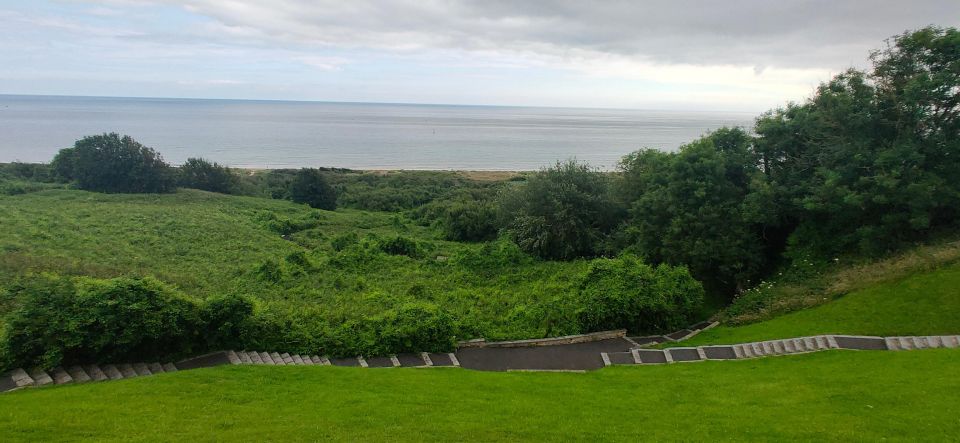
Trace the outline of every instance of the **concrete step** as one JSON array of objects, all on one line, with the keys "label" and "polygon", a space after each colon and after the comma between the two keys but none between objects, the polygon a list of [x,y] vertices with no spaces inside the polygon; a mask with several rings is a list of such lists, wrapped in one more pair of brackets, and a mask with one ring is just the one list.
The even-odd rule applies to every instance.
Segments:
[{"label": "concrete step", "polygon": [[29,371],[28,374],[33,381],[33,386],[41,386],[50,384],[55,383],[51,376],[44,371],[38,368],[36,368]]},{"label": "concrete step", "polygon": [[87,373],[93,381],[105,381],[110,379],[102,370],[98,365],[93,364],[91,365],[85,365],[84,368]]},{"label": "concrete step", "polygon": [[153,374],[149,369],[145,363],[136,363],[132,365],[134,370],[138,376],[148,376]]},{"label": "concrete step", "polygon": [[944,347],[949,348],[956,348],[960,347],[960,336],[941,336],[942,342]]},{"label": "concrete step", "polygon": [[244,351],[239,351],[241,352],[237,352],[238,357],[239,357],[242,364],[252,364],[253,362],[251,357],[248,353]]},{"label": "concrete step", "polygon": [[313,356],[310,356],[311,361],[316,365],[323,365],[323,361],[322,360],[319,356],[315,355],[311,355]]},{"label": "concrete step", "polygon": [[30,386],[34,385],[35,381],[26,371],[21,368],[10,370],[6,375],[10,380],[16,388],[21,388]]},{"label": "concrete step", "polygon": [[280,356],[285,364],[288,365],[292,365],[295,363],[289,353],[281,353]]},{"label": "concrete step", "polygon": [[102,365],[101,368],[105,375],[111,380],[119,380],[125,378],[122,373],[118,367],[112,364]]},{"label": "concrete step", "polygon": [[72,377],[75,382],[88,382],[92,381],[92,379],[81,366],[74,365],[66,369],[67,373]]},{"label": "concrete step", "polygon": [[179,370],[178,369],[175,364],[171,363],[163,363],[162,366],[163,370],[168,373],[172,372],[176,372]]},{"label": "concrete step", "polygon": [[56,384],[64,384],[73,382],[73,379],[65,369],[61,367],[57,367],[52,370],[50,374]]},{"label": "concrete step", "polygon": [[829,344],[824,336],[816,336],[814,338],[816,345],[816,349],[818,350],[822,350],[829,349]]},{"label": "concrete step", "polygon": [[785,340],[780,340],[780,344],[783,349],[785,354],[792,354],[798,352],[792,339]]},{"label": "concrete step", "polygon": [[241,360],[234,350],[230,350],[225,353],[230,364],[234,364],[234,365],[243,363],[241,361]]},{"label": "concrete step", "polygon": [[134,378],[138,376],[137,372],[134,369],[131,364],[121,364],[116,366],[124,378]]},{"label": "concrete step", "polygon": [[781,355],[786,353],[786,351],[781,340],[776,340],[774,341],[770,341],[770,344],[773,349],[775,355]]},{"label": "concrete step", "polygon": [[912,350],[917,348],[917,346],[913,338],[914,337],[899,337],[900,349],[905,350]]},{"label": "concrete step", "polygon": [[248,351],[247,354],[250,359],[252,364],[264,364],[264,363],[260,356],[259,352],[253,351]]},{"label": "concrete step", "polygon": [[931,347],[928,342],[926,338],[927,337],[914,337],[914,342],[916,345],[916,349],[927,349]]},{"label": "concrete step", "polygon": [[273,360],[275,364],[280,365],[284,365],[286,364],[284,360],[280,354],[276,352],[274,352],[270,354],[271,359]]},{"label": "concrete step", "polygon": [[270,365],[274,365],[276,364],[268,353],[264,352],[260,352],[259,354],[263,363],[263,364]]},{"label": "concrete step", "polygon": [[901,350],[900,343],[899,339],[895,337],[886,337],[885,341],[889,350]]},{"label": "concrete step", "polygon": [[368,366],[368,364],[364,358],[365,357],[359,356],[358,355],[357,360],[358,362],[361,367],[367,368]]},{"label": "concrete step", "polygon": [[301,359],[304,365],[312,365],[316,364],[314,363],[309,355],[302,355],[304,356],[299,356]]},{"label": "concrete step", "polygon": [[162,365],[157,362],[152,362],[154,363],[149,363],[147,366],[151,373],[156,374],[163,373],[165,372],[162,366]]},{"label": "concrete step", "polygon": [[305,363],[300,355],[296,354],[294,354],[290,356],[294,364],[299,365],[304,365]]}]

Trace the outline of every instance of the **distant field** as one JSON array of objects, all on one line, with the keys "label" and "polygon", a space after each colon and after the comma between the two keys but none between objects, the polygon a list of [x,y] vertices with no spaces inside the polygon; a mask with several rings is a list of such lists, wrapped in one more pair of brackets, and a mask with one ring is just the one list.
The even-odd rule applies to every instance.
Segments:
[{"label": "distant field", "polygon": [[112,382],[26,390],[0,395],[0,426],[5,441],[101,440],[258,441],[272,440],[431,441],[517,441],[751,440],[756,441],[811,440],[877,441],[882,439],[947,441],[960,436],[960,405],[954,393],[960,392],[960,369],[960,351],[943,349],[905,352],[840,351],[732,362],[711,362],[650,367],[617,367],[586,374],[529,373],[487,373],[456,369],[368,369],[325,367],[221,367]]},{"label": "distant field", "polygon": [[721,326],[707,331],[678,345],[727,344],[821,334],[890,335],[931,335],[960,333],[960,264],[953,264],[937,270],[919,273],[898,281],[881,284],[853,292],[826,304],[780,316],[767,321],[738,327]]}]

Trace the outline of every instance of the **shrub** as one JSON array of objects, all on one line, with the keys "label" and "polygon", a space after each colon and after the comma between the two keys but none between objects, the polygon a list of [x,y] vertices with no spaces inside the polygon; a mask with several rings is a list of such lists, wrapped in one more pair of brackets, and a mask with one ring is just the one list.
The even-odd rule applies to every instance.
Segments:
[{"label": "shrub", "polygon": [[170,192],[175,189],[175,180],[171,169],[157,152],[150,148],[144,146],[128,136],[121,136],[115,133],[84,137],[75,143],[74,147],[60,150],[53,160],[52,166],[57,175],[67,180],[75,181],[79,188],[92,191],[114,193],[155,193]]},{"label": "shrub", "polygon": [[441,220],[444,236],[447,240],[458,241],[486,241],[496,238],[498,229],[496,209],[489,203],[471,200],[455,201],[445,208]]},{"label": "shrub", "polygon": [[323,175],[319,170],[311,168],[303,168],[297,172],[290,184],[290,197],[294,202],[301,203],[305,203],[314,208],[329,210],[336,210],[336,194],[334,190],[327,182]]},{"label": "shrub", "polygon": [[505,193],[501,201],[502,213],[505,219],[503,223],[511,237],[524,251],[542,258],[564,260],[599,254],[602,237],[616,225],[618,217],[617,205],[610,199],[607,176],[585,164],[571,160],[540,171],[512,191]]},{"label": "shrub", "polygon": [[242,331],[249,326],[254,309],[253,301],[238,295],[215,296],[207,300],[201,313],[201,318],[204,328],[201,336],[206,342],[207,348],[216,349],[235,349],[244,347],[241,339]]},{"label": "shrub", "polygon": [[214,162],[210,162],[200,158],[188,158],[184,164],[179,167],[179,185],[183,187],[198,189],[213,192],[228,194],[235,193],[239,185],[239,176],[229,168]]},{"label": "shrub", "polygon": [[662,264],[654,268],[643,263],[634,256],[626,255],[615,259],[599,259],[592,261],[579,289],[579,319],[582,329],[587,332],[622,328],[639,332],[670,331],[690,325],[697,310],[703,301],[704,291],[700,283],[693,279],[685,267],[673,267]]},{"label": "shrub", "polygon": [[408,256],[406,257],[417,258],[422,255],[422,249],[416,241],[402,236],[396,236],[379,242],[379,249],[386,254]]},{"label": "shrub", "polygon": [[432,352],[450,351],[455,347],[454,326],[450,315],[436,305],[425,302],[407,302],[396,308],[388,310],[374,318],[368,319],[375,331],[375,341],[370,348],[371,355],[382,355],[390,353],[423,351]]},{"label": "shrub", "polygon": [[7,316],[4,350],[9,365],[50,367],[74,363],[149,360],[201,351],[205,347],[198,339],[202,330],[201,305],[187,298],[175,290],[151,278],[140,279],[120,278],[105,280],[43,276],[22,281],[11,288],[12,296],[20,300],[18,307]]}]

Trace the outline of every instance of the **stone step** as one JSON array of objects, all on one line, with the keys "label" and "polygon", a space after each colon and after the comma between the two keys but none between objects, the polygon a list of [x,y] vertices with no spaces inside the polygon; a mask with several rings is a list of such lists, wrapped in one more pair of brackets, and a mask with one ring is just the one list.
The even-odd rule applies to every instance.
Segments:
[{"label": "stone step", "polygon": [[241,361],[239,357],[234,350],[230,350],[226,352],[226,356],[228,360],[229,364],[241,364]]},{"label": "stone step", "polygon": [[294,354],[290,356],[290,357],[292,361],[295,365],[304,365],[305,363],[300,355],[296,354]]},{"label": "stone step", "polygon": [[912,337],[898,337],[899,342],[900,346],[899,345],[900,349],[905,350],[911,350],[916,349],[916,345]]},{"label": "stone step", "polygon": [[247,352],[252,364],[264,364],[259,352],[253,351],[251,351]]},{"label": "stone step", "polygon": [[174,363],[163,363],[162,366],[163,370],[168,373],[172,372],[176,372],[179,370],[178,369]]},{"label": "stone step", "polygon": [[895,337],[889,337],[885,339],[886,344],[889,350],[901,350],[899,339]]},{"label": "stone step", "polygon": [[21,368],[10,370],[6,375],[10,380],[15,388],[21,388],[30,386],[34,385],[35,381],[26,371]]},{"label": "stone step", "polygon": [[111,380],[119,380],[125,378],[124,376],[118,367],[112,364],[108,364],[101,367],[101,368],[105,375]]},{"label": "stone step", "polygon": [[319,365],[323,365],[323,361],[320,357],[316,355],[311,355],[310,358],[314,364]]},{"label": "stone step", "polygon": [[149,363],[147,366],[151,373],[154,374],[164,373],[165,371],[162,366],[162,365],[157,362],[152,362],[154,363]]},{"label": "stone step", "polygon": [[121,364],[116,366],[124,378],[134,378],[138,376],[137,372],[134,369],[132,365],[128,364]]},{"label": "stone step", "polygon": [[781,340],[776,340],[775,341],[771,341],[769,342],[771,347],[772,348],[775,355],[781,355],[786,353],[786,351]]},{"label": "stone step", "polygon": [[785,340],[780,340],[780,345],[783,349],[785,354],[792,354],[798,352],[792,339]]},{"label": "stone step", "polygon": [[960,347],[960,336],[942,336],[942,342],[944,347],[949,348],[956,348]]},{"label": "stone step", "polygon": [[365,357],[359,356],[358,355],[357,360],[358,362],[361,367],[367,368],[368,366],[368,364],[364,358]]},{"label": "stone step", "polygon": [[110,379],[102,370],[98,365],[92,364],[94,365],[85,365],[84,368],[87,373],[93,381],[105,381]]},{"label": "stone step", "polygon": [[300,357],[304,365],[312,365],[316,364],[314,363],[309,355],[305,355],[301,356],[297,356]]},{"label": "stone step", "polygon": [[81,366],[74,365],[66,369],[67,373],[72,377],[75,382],[88,382],[92,381],[92,379]]},{"label": "stone step", "polygon": [[287,365],[291,365],[295,364],[291,356],[287,353],[282,353],[284,354],[280,354],[280,356],[285,364]]},{"label": "stone step", "polygon": [[136,363],[132,365],[134,370],[138,376],[148,376],[153,374],[149,369],[145,363]]},{"label": "stone step", "polygon": [[237,354],[242,364],[251,364],[253,363],[252,359],[248,353],[244,351],[238,351]]},{"label": "stone step", "polygon": [[265,352],[260,352],[259,354],[264,365],[265,364],[270,365],[274,365],[276,364],[273,360],[270,354]]},{"label": "stone step", "polygon": [[55,382],[54,381],[51,376],[44,371],[38,368],[29,371],[28,374],[33,381],[33,386],[41,386],[50,384]]},{"label": "stone step", "polygon": [[63,384],[70,383],[74,380],[65,369],[61,367],[57,367],[52,370],[50,374],[56,384]]},{"label": "stone step", "polygon": [[280,354],[276,352],[274,352],[270,354],[270,356],[274,363],[278,365],[284,365],[286,364],[284,360]]}]

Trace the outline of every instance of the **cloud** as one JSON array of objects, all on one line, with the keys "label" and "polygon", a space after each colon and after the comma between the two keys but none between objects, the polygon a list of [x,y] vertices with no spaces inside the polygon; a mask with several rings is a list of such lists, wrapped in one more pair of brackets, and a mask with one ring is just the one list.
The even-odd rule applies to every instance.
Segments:
[{"label": "cloud", "polygon": [[732,65],[758,67],[838,69],[864,61],[866,52],[891,35],[933,23],[956,25],[960,20],[960,2],[953,0],[919,0],[906,3],[900,0],[806,0],[779,2],[766,0],[618,1],[545,0],[537,1],[492,0],[484,1],[404,0],[275,0],[267,2],[252,0],[157,0],[181,6],[230,26],[258,31],[266,38],[303,43],[343,47],[360,47],[399,51],[443,49],[521,53],[556,56],[575,51],[631,57],[657,63],[699,65]]}]

